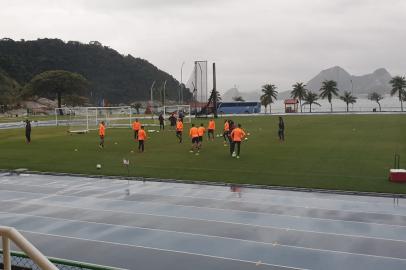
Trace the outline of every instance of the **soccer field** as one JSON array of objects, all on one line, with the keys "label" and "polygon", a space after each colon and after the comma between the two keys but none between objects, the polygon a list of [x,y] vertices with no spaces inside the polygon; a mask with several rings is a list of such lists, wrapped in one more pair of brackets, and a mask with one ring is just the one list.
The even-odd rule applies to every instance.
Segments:
[{"label": "soccer field", "polygon": [[[24,144],[24,129],[0,130],[0,169],[26,168],[39,171],[80,173],[87,174],[127,175],[127,171],[122,162],[123,158],[130,160],[130,175],[147,177],[257,184],[349,190],[406,193],[406,185],[388,183],[388,170],[393,167],[395,152],[401,155],[401,167],[406,167],[406,115],[335,115],[313,116],[284,116],[286,131],[286,143],[280,144],[277,138],[278,116],[246,117],[232,117],[236,123],[241,123],[246,132],[250,133],[249,139],[242,144],[240,160],[230,158],[228,147],[224,147],[222,136],[213,142],[205,140],[199,157],[189,153],[190,140],[186,135],[190,125],[185,125],[184,144],[178,144],[174,131],[150,132],[145,153],[138,153],[137,148],[138,144],[132,140],[132,131],[128,129],[106,129],[106,149],[99,149],[97,132],[80,135],[68,135],[65,127],[53,127],[33,128],[31,145]],[[216,133],[222,133],[223,119],[218,119]],[[208,119],[196,119],[194,123],[207,125]],[[96,170],[96,164],[102,164],[101,170]]]}]

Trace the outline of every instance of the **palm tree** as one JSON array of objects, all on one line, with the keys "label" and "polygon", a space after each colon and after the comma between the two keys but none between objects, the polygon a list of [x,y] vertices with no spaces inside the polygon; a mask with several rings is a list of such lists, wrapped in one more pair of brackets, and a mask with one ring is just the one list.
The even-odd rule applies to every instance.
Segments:
[{"label": "palm tree", "polygon": [[317,94],[310,91],[307,91],[305,95],[303,100],[306,102],[302,104],[305,105],[310,105],[310,112],[312,112],[312,104],[317,104],[315,105],[322,106],[316,101],[318,100],[318,96]]},{"label": "palm tree", "polygon": [[340,97],[340,99],[344,101],[346,103],[347,107],[347,113],[349,110],[349,104],[352,104],[356,103],[357,97],[353,96],[349,91],[345,91],[343,96]]},{"label": "palm tree", "polygon": [[267,107],[271,102],[269,98],[270,97],[264,96],[262,95],[260,98],[261,105],[265,107],[265,113],[266,115]]},{"label": "palm tree", "polygon": [[322,82],[322,87],[320,88],[321,94],[320,92],[320,97],[323,99],[327,98],[330,104],[331,108],[331,112],[333,112],[332,103],[332,97],[334,96],[338,96],[338,93],[336,93],[340,90],[337,87],[337,82],[333,80],[326,80]]},{"label": "palm tree", "polygon": [[305,89],[306,85],[305,84],[301,82],[298,82],[292,86],[293,88],[293,90],[291,92],[291,97],[299,100],[300,107],[301,113],[302,111],[302,100],[304,99],[307,90]]},{"label": "palm tree", "polygon": [[392,85],[391,96],[394,96],[397,92],[401,103],[401,110],[403,113],[403,97],[405,94],[406,85],[406,81],[405,76],[396,76],[392,78],[390,82]]},{"label": "palm tree", "polygon": [[381,111],[380,99],[381,101],[383,98],[383,96],[376,92],[372,92],[374,93],[370,93],[368,96],[368,98],[369,100],[377,102],[379,107],[379,111]]},{"label": "palm tree", "polygon": [[274,102],[277,98],[278,91],[276,91],[277,87],[275,85],[271,84],[266,84],[262,86],[262,93],[263,93],[260,98],[262,103],[262,101],[265,101],[270,107],[269,111],[271,114],[271,106],[270,104]]}]

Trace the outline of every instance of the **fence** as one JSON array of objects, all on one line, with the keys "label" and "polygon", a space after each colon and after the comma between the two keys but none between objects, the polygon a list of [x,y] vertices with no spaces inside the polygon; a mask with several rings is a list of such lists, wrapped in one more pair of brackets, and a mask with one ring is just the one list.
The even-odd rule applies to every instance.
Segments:
[{"label": "fence", "polygon": [[[59,270],[122,270],[124,269],[102,266],[98,265],[79,262],[48,257],[48,260],[54,264]],[[41,268],[26,255],[20,252],[11,252],[11,260],[12,270],[41,270]],[[3,255],[0,249],[0,261],[4,260],[3,259]],[[3,269],[3,266],[0,262],[0,269]]]}]

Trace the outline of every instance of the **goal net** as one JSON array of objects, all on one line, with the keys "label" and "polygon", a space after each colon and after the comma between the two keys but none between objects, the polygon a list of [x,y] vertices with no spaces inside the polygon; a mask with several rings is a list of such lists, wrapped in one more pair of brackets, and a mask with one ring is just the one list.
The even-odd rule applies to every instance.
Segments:
[{"label": "goal net", "polygon": [[100,123],[103,121],[107,128],[130,128],[133,122],[137,119],[145,126],[159,126],[158,116],[154,115],[147,115],[139,113],[137,110],[128,106],[123,106],[121,107],[85,107],[59,108],[55,109],[56,121],[56,125],[59,126],[63,125],[68,127],[68,131],[74,133],[85,133],[92,130],[97,130]]},{"label": "goal net", "polygon": [[162,111],[164,115],[165,120],[168,120],[171,115],[173,115],[177,118],[183,118],[183,122],[186,123],[191,123],[191,109],[190,105],[170,105],[168,106],[164,106]]}]

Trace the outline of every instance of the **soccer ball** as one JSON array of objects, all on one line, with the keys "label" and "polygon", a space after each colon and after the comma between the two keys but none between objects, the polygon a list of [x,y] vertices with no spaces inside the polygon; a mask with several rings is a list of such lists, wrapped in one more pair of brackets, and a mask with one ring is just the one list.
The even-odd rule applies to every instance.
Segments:
[{"label": "soccer ball", "polygon": [[97,169],[101,169],[101,164],[97,164],[96,167]]},{"label": "soccer ball", "polygon": [[250,136],[250,133],[247,133],[248,136]]},{"label": "soccer ball", "polygon": [[73,150],[76,152],[79,150],[77,149]]},{"label": "soccer ball", "polygon": [[248,140],[247,136],[245,139],[246,140]]},{"label": "soccer ball", "polygon": [[116,145],[119,143],[117,142],[113,143]]}]

